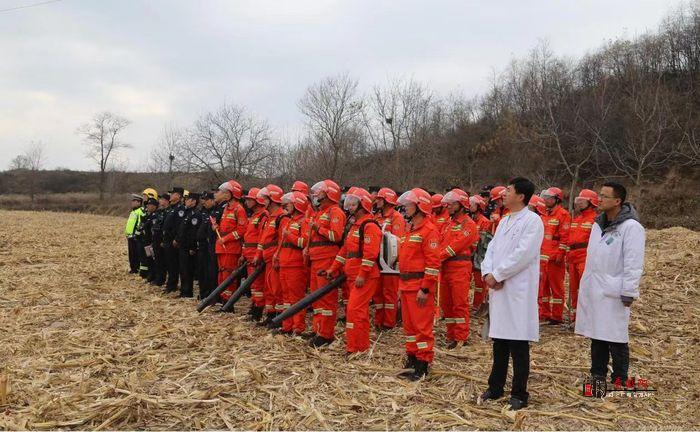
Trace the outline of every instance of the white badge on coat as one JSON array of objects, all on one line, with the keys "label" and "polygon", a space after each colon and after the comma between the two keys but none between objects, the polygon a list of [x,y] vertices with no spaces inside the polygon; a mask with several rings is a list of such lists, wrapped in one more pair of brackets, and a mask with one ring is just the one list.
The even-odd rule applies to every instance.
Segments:
[{"label": "white badge on coat", "polygon": [[198,219],[194,218],[193,220],[192,218],[192,225],[197,225],[198,223]]},{"label": "white badge on coat", "polygon": [[178,213],[179,217],[183,217],[185,212],[182,210],[181,209]]}]

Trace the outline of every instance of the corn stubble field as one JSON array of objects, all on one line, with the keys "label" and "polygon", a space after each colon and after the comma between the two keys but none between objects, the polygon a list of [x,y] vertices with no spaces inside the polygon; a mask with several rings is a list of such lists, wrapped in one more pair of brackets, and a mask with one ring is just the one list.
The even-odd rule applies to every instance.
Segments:
[{"label": "corn stubble field", "polygon": [[372,351],[347,361],[343,357],[342,326],[337,327],[338,342],[323,350],[308,349],[302,340],[273,335],[242,320],[247,298],[234,314],[196,313],[196,300],[165,296],[127,272],[122,218],[79,214],[0,211],[3,225],[0,238],[0,429],[413,429],[698,429],[697,406],[700,393],[698,374],[700,233],[680,228],[648,232],[647,264],[639,301],[634,304],[631,331],[631,370],[658,390],[651,398],[598,400],[581,397],[582,381],[588,369],[588,342],[564,328],[543,327],[541,342],[532,346],[531,407],[517,413],[504,411],[507,399],[477,406],[476,397],[485,389],[490,363],[490,344],[479,339],[480,319],[473,321],[470,346],[446,352],[440,327],[436,359],[430,378],[415,384],[397,378],[403,354],[401,329],[372,336]]}]

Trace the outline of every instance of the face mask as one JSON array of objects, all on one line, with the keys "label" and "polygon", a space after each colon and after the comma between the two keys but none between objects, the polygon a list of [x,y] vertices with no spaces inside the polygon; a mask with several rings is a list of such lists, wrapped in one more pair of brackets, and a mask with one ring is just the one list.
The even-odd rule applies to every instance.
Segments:
[{"label": "face mask", "polygon": [[318,208],[320,205],[320,201],[317,197],[313,196],[311,201],[313,206],[313,207]]}]

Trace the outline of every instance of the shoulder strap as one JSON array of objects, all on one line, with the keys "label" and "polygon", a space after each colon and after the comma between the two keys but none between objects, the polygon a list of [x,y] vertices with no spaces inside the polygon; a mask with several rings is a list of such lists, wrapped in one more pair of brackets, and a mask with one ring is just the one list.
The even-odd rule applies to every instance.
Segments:
[{"label": "shoulder strap", "polygon": [[363,256],[364,234],[364,229],[366,225],[371,223],[375,225],[381,230],[381,228],[379,224],[373,219],[368,219],[361,224],[359,228],[359,254],[361,258]]}]

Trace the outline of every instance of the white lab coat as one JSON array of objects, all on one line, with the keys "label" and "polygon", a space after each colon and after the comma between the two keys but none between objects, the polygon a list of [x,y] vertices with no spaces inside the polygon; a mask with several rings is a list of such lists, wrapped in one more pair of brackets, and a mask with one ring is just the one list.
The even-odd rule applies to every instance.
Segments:
[{"label": "white lab coat", "polygon": [[483,275],[492,274],[498,282],[504,282],[504,286],[499,290],[489,289],[489,337],[501,339],[539,341],[538,297],[540,264],[540,251],[544,233],[544,227],[540,216],[526,208],[513,215],[507,215],[499,224],[492,240],[488,246],[481,270]]},{"label": "white lab coat", "polygon": [[630,312],[630,308],[623,305],[621,296],[636,298],[639,296],[639,284],[643,270],[645,241],[645,230],[637,220],[627,219],[601,236],[602,230],[598,223],[593,224],[589,240],[585,270],[580,283],[576,316],[575,333],[594,339],[612,342],[625,343],[629,341],[628,331]]}]

